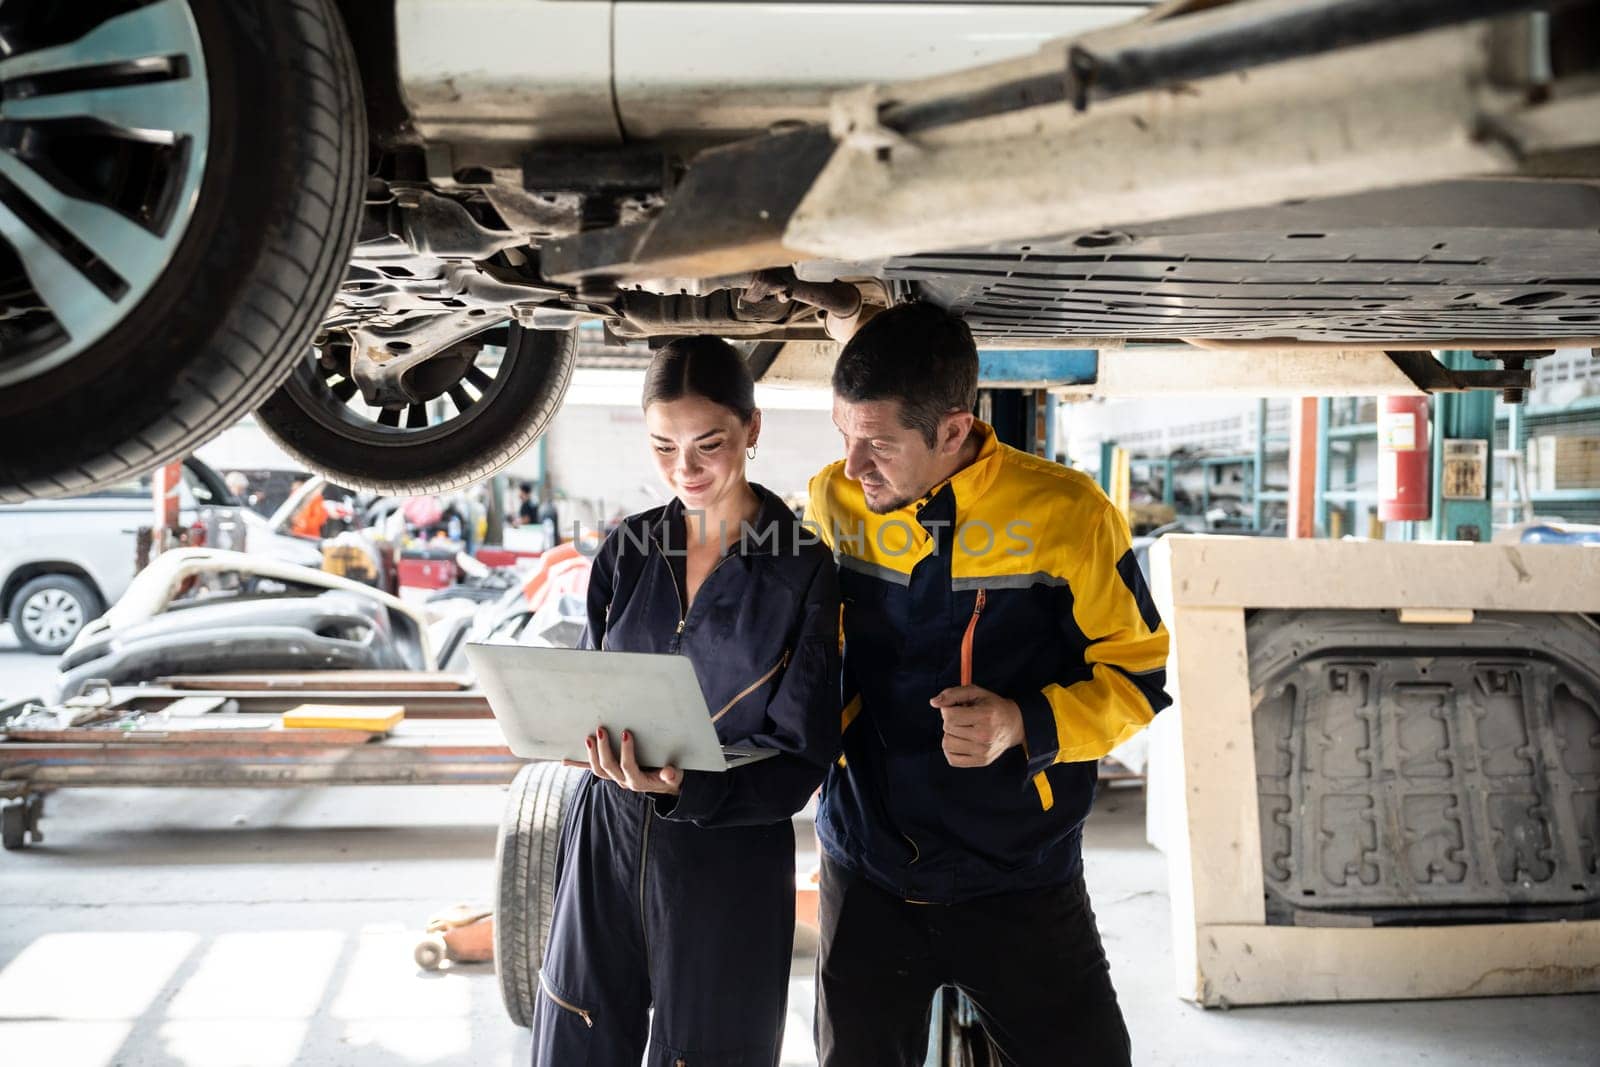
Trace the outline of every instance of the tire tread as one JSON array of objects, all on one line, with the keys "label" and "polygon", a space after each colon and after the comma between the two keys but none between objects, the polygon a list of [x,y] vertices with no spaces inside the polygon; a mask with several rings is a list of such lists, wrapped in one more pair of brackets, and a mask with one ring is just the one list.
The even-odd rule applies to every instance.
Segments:
[{"label": "tire tread", "polygon": [[538,763],[524,766],[511,786],[497,844],[497,876],[495,931],[495,962],[505,1009],[516,1026],[531,1027],[540,972],[554,906],[557,867],[563,819],[583,773],[556,763]]}]

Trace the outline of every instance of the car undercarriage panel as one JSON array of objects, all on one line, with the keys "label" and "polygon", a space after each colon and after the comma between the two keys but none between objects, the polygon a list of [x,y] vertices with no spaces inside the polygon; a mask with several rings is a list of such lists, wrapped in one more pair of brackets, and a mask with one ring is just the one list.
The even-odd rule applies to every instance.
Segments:
[{"label": "car undercarriage panel", "polygon": [[1593,918],[1600,914],[1600,625],[1586,616],[1480,612],[1470,625],[1401,623],[1392,611],[1270,610],[1252,613],[1247,626],[1267,922],[1292,925],[1378,925]]},{"label": "car undercarriage panel", "polygon": [[1289,338],[1360,346],[1400,339],[1498,340],[1521,337],[1593,339],[1600,328],[1600,182],[1486,181],[1450,182],[1261,210],[1233,212],[1123,230],[1098,231],[1045,241],[891,259],[884,270],[892,280],[915,283],[924,295],[961,313],[980,336],[1026,340],[1082,338],[1265,340]]}]

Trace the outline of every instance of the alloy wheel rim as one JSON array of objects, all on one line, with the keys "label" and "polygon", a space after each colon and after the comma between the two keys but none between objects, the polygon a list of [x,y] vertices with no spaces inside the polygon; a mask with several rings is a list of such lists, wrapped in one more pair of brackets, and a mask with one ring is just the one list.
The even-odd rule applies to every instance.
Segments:
[{"label": "alloy wheel rim", "polygon": [[48,645],[58,645],[68,640],[81,630],[84,623],[84,609],[76,598],[59,589],[46,589],[33,594],[23,606],[21,620],[24,631],[37,642]]},{"label": "alloy wheel rim", "polygon": [[0,205],[0,388],[56,370],[108,335],[152,289],[168,266],[194,215],[209,148],[210,103],[202,44],[192,13],[182,0],[159,0],[123,12],[117,0],[76,0],[32,9],[47,13],[8,24],[0,13]]},{"label": "alloy wheel rim", "polygon": [[[339,431],[343,436],[375,445],[399,446],[428,443],[457,432],[462,425],[481,416],[503,389],[519,354],[517,344],[484,343],[451,384],[442,383],[428,399],[397,406],[373,407],[365,402],[358,386],[344,370],[344,360],[323,361],[318,350],[313,350],[291,378],[291,384],[309,403],[311,417]],[[505,328],[504,322],[488,325],[479,334],[492,334]]]}]

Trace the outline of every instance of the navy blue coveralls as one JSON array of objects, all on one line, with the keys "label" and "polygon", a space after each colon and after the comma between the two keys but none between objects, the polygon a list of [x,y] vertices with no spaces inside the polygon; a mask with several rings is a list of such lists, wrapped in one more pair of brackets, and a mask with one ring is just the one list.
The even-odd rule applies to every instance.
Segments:
[{"label": "navy blue coveralls", "polygon": [[649,1067],[751,1067],[778,1062],[785,1013],[794,918],[794,838],[790,819],[817,787],[839,747],[839,597],[832,553],[799,530],[794,516],[778,497],[757,485],[761,515],[712,570],[686,610],[683,548],[687,536],[681,502],[632,516],[607,538],[593,562],[584,647],[687,655],[692,661],[722,743],[777,748],[784,754],[727,773],[686,772],[679,797],[633,793],[589,774],[578,789],[563,826],[550,942],[544,959],[534,1025],[533,1062],[544,1067],[630,1067],[641,1062],[649,1038]]}]

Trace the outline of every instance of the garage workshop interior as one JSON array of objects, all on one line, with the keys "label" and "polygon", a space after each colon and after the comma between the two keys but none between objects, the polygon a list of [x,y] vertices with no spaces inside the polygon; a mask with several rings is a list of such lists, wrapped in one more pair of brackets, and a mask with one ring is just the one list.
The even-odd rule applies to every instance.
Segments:
[{"label": "garage workshop interior", "polygon": [[1600,2],[1570,0],[2,0],[0,32],[0,1062],[65,1067],[1061,1067],[1405,1064],[1593,1067],[1600,1062]]}]

